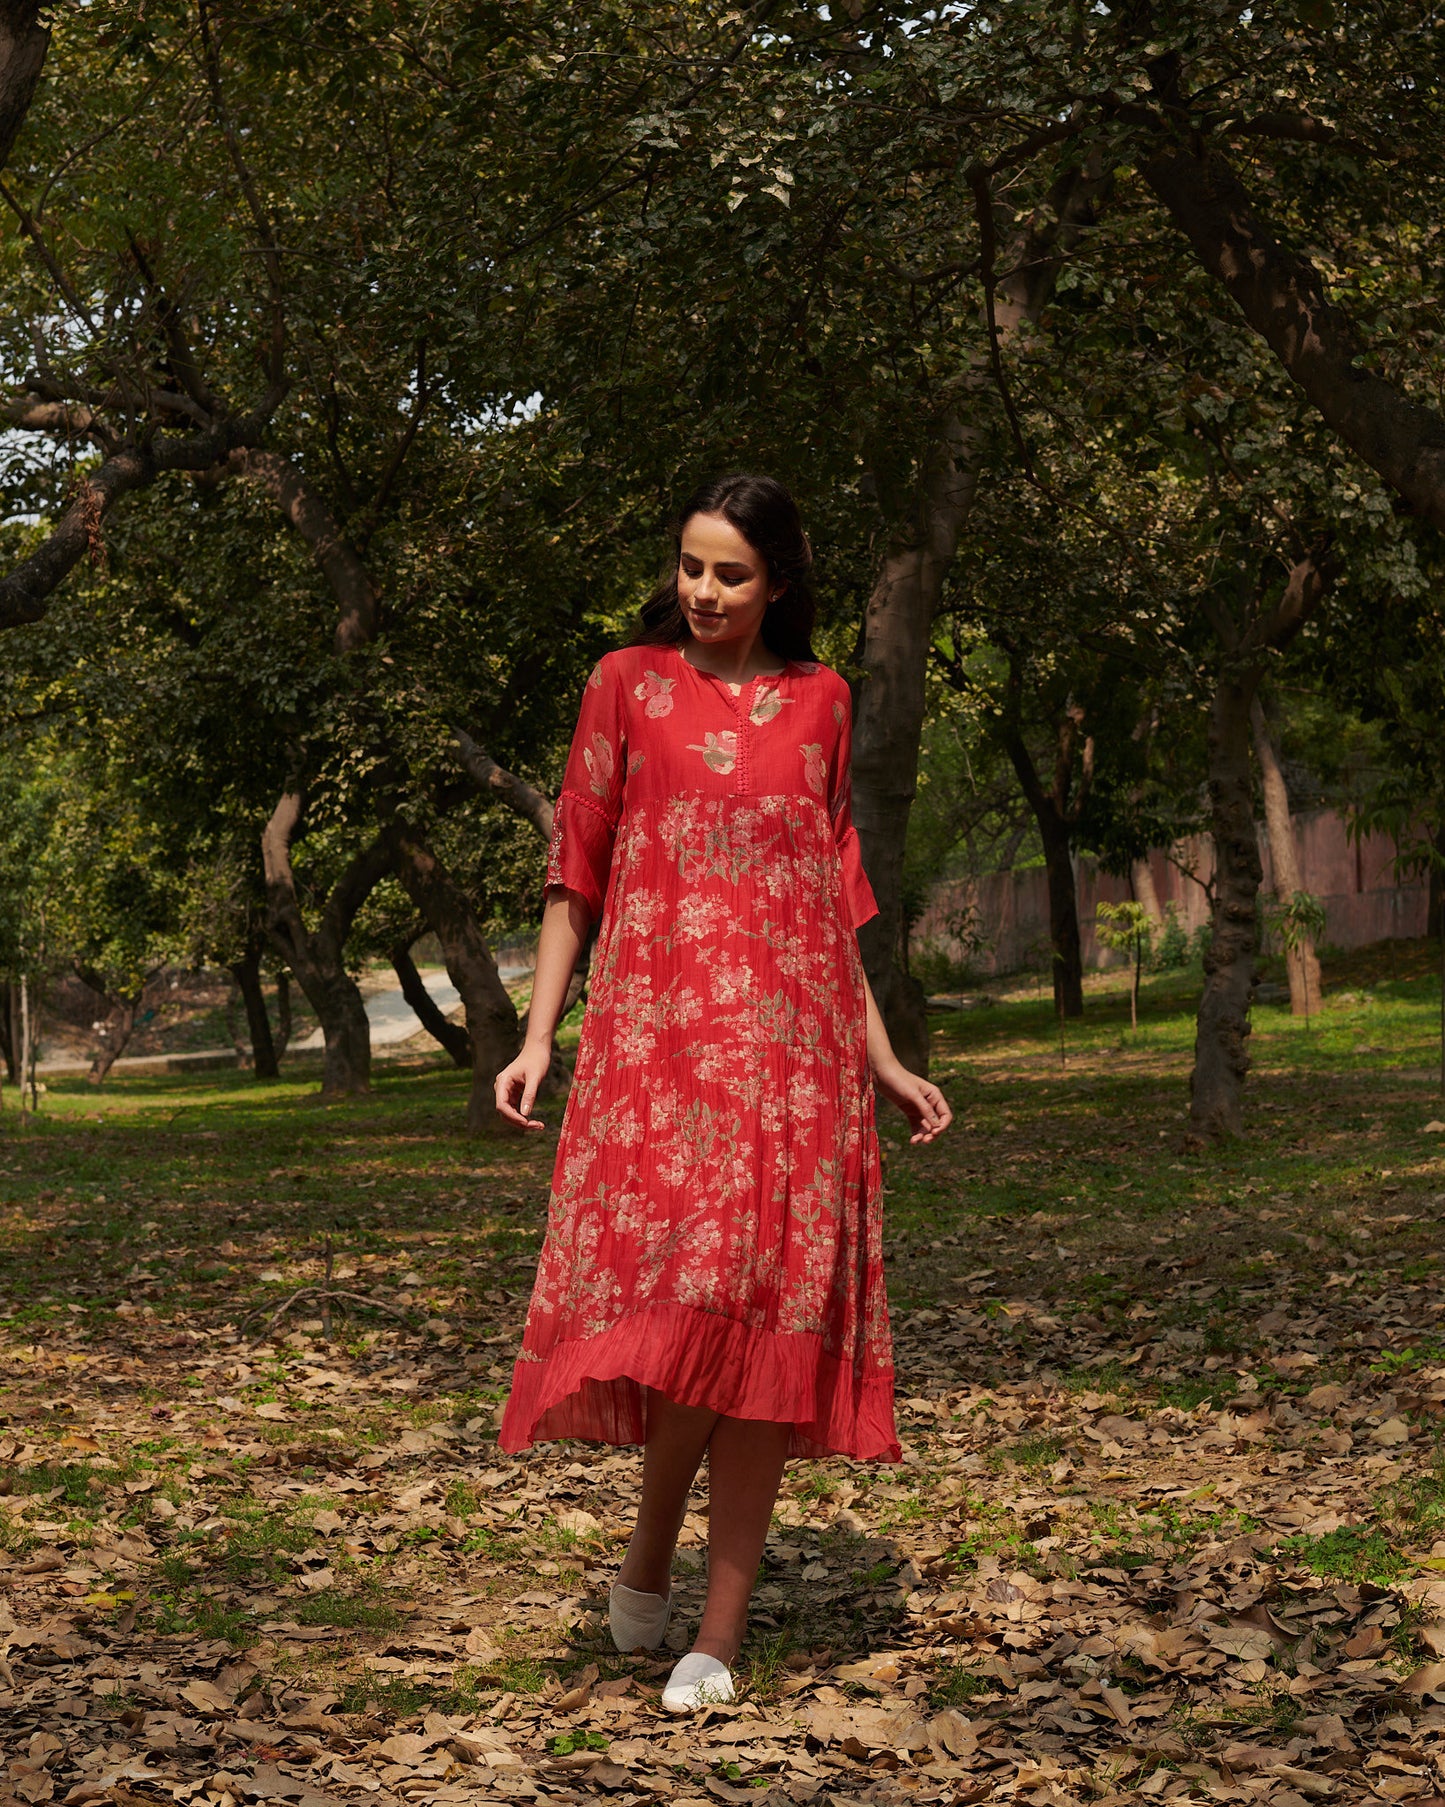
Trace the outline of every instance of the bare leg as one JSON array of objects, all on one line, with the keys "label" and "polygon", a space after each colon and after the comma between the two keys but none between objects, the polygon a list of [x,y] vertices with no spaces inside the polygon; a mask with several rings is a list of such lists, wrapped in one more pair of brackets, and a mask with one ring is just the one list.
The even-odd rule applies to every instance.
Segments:
[{"label": "bare leg", "polygon": [[791,1429],[788,1424],[720,1417],[709,1442],[710,1501],[708,1589],[703,1617],[693,1648],[731,1667],[741,1647],[746,1630],[748,1609],[783,1472]]},{"label": "bare leg", "polygon": [[710,1439],[720,1421],[717,1412],[680,1405],[649,1389],[647,1439],[644,1452],[643,1485],[637,1520],[618,1577],[624,1587],[665,1596],[670,1592],[672,1558],[690,1490]]}]

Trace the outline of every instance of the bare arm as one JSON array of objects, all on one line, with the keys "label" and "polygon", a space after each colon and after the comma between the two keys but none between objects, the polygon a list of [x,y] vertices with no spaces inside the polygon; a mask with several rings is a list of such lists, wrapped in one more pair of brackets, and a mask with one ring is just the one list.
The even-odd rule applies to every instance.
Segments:
[{"label": "bare arm", "polygon": [[543,1121],[530,1115],[539,1088],[550,1066],[556,1027],[561,1016],[573,970],[590,928],[590,914],[581,896],[575,892],[556,889],[550,892],[544,906],[528,1019],[528,1036],[518,1056],[498,1074],[495,1084],[496,1107],[503,1117],[526,1129],[543,1129]]},{"label": "bare arm", "polygon": [[877,1089],[902,1110],[912,1126],[911,1143],[929,1143],[952,1122],[952,1112],[940,1089],[929,1081],[908,1071],[897,1059],[875,999],[865,974],[864,980],[867,1020],[867,1053]]}]

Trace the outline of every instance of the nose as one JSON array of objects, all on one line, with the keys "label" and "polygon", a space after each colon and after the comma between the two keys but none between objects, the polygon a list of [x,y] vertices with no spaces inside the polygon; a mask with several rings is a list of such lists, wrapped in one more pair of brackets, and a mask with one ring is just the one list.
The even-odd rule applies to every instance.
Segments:
[{"label": "nose", "polygon": [[711,604],[716,602],[718,593],[715,576],[705,567],[703,571],[694,581],[692,588],[692,598],[695,603]]}]

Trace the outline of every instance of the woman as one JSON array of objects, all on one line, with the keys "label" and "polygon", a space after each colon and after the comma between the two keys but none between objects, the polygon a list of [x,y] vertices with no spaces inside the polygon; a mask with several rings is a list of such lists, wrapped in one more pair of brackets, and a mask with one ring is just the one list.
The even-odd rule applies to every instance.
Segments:
[{"label": "woman", "polygon": [[644,628],[632,645],[604,656],[589,678],[556,814],[526,1046],[496,1080],[497,1109],[510,1121],[540,1130],[531,1113],[575,960],[594,917],[601,916],[589,1002],[558,1150],[548,1230],[500,1441],[507,1451],[567,1436],[645,1444],[640,1512],[608,1609],[619,1649],[660,1644],[670,1616],[670,1566],[690,1487],[706,1450],[710,1485],[708,1592],[698,1636],[665,1687],[662,1704],[676,1712],[734,1698],[730,1668],[742,1644],[750,1598],[787,1455],[897,1459],[891,1354],[881,1262],[880,1171],[872,1117],[874,1085],[908,1114],[915,1143],[932,1141],[952,1120],[940,1091],[896,1060],[863,972],[854,930],[876,913],[849,813],[850,706],[846,683],[811,657],[811,553],[792,497],[769,478],[736,475],[703,488],[682,512],[675,569],[643,612]]}]

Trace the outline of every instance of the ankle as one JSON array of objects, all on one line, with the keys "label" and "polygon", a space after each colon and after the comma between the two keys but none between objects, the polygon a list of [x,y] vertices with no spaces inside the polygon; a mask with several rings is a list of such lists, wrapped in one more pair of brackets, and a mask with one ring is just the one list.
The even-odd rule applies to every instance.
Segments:
[{"label": "ankle", "polygon": [[646,1564],[641,1559],[635,1560],[629,1551],[622,1564],[617,1575],[618,1583],[636,1592],[654,1594],[661,1598],[669,1597],[671,1584],[670,1565]]},{"label": "ankle", "polygon": [[691,1648],[695,1652],[712,1657],[731,1669],[736,1662],[741,1645],[741,1638],[722,1638],[706,1635],[700,1631]]}]

